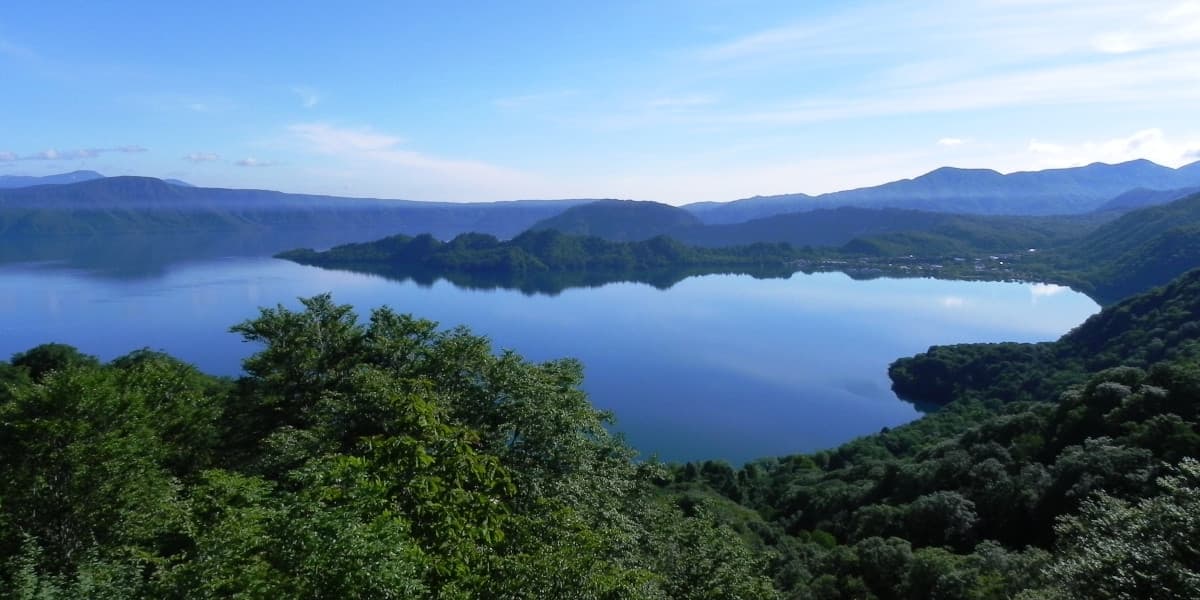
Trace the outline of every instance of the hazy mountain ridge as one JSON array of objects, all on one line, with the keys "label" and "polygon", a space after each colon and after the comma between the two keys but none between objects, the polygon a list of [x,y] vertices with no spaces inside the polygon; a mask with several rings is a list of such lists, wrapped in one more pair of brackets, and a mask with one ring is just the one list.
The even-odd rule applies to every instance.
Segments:
[{"label": "hazy mountain ridge", "polygon": [[483,203],[455,203],[373,199],[294,194],[263,190],[185,187],[146,177],[113,177],[62,185],[46,185],[0,190],[0,235],[42,235],[116,233],[154,233],[170,231],[215,231],[266,228],[367,228],[375,235],[402,233],[430,233],[438,237],[450,237],[470,230],[510,238],[541,220],[586,200],[539,201],[535,200]]},{"label": "hazy mountain ridge", "polygon": [[699,203],[684,206],[708,224],[725,224],[790,212],[847,206],[882,208],[899,208],[976,214],[1039,215],[1082,213],[1098,209],[1107,201],[1136,188],[1163,190],[1200,186],[1200,162],[1173,169],[1145,160],[1135,160],[1117,164],[1095,163],[1081,167],[1004,174],[988,169],[967,169],[943,167],[912,179],[904,179],[875,186],[816,195],[798,194],[749,198],[726,203]]},{"label": "hazy mountain ridge", "polygon": [[1121,213],[1150,206],[1165,204],[1183,198],[1200,191],[1200,186],[1195,186],[1179,189],[1159,190],[1144,188],[1135,188],[1112,199],[1099,207],[1095,212],[1116,212]]},{"label": "hazy mountain ridge", "polygon": [[57,185],[75,183],[105,178],[101,173],[88,170],[78,170],[73,172],[43,176],[0,175],[0,189],[22,188],[39,185]]},{"label": "hazy mountain ridge", "polygon": [[1043,247],[1077,237],[1116,215],[1026,216],[956,214],[906,209],[846,207],[820,209],[776,215],[740,223],[703,225],[684,209],[655,203],[614,201],[603,206],[592,204],[581,205],[536,224],[532,230],[554,229],[573,235],[592,235],[613,241],[636,241],[664,234],[693,246],[708,247],[738,246],[759,243],[787,243],[797,247],[839,247],[855,240],[899,233],[932,232],[968,243],[970,248],[986,250],[1010,250],[1016,247]]}]

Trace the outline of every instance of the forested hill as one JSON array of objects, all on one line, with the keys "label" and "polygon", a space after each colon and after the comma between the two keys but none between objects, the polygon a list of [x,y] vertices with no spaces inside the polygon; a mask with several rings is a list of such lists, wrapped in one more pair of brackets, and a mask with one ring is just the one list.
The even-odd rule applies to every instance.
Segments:
[{"label": "forested hill", "polygon": [[860,439],[827,452],[755,461],[739,469],[712,461],[675,467],[669,490],[694,502],[724,500],[723,514],[754,542],[772,549],[774,581],[786,598],[811,598],[1084,600],[1098,598],[1200,598],[1200,557],[1194,548],[1200,532],[1200,365],[1200,272],[1192,272],[1176,281],[1105,310],[1055,344],[1003,344],[948,347],[897,364],[894,376],[949,404],[914,423]]},{"label": "forested hill", "polygon": [[[659,235],[665,235],[694,246],[717,247],[747,245],[761,242],[790,244],[796,247],[838,247],[859,239],[882,240],[890,233],[916,234],[936,245],[935,250],[989,252],[1052,246],[1079,237],[1115,217],[1116,213],[1059,216],[1035,216],[973,215],[887,208],[844,207],[783,214],[732,224],[701,224],[683,209],[650,202],[603,201],[572,207],[563,213],[534,224],[533,230],[553,229],[573,235],[590,235],[614,241],[642,240]],[[905,251],[921,253],[921,248]]]},{"label": "forested hill", "polygon": [[1071,273],[1089,286],[1088,291],[1101,298],[1118,298],[1164,284],[1186,271],[1200,266],[1200,193],[1167,204],[1135,210],[1099,227],[1046,257],[1056,271]]},{"label": "forested hill", "polygon": [[472,230],[504,237],[512,237],[541,220],[589,200],[525,201],[477,203],[447,203],[351,198],[282,193],[272,191],[189,187],[143,177],[110,177],[60,185],[41,185],[16,189],[0,189],[0,236],[94,235],[307,229],[335,230],[361,228],[376,236],[383,232],[430,233],[443,239]]},{"label": "forested hill", "polygon": [[1144,368],[1161,361],[1179,362],[1200,360],[1200,269],[1194,269],[1163,287],[1153,289],[1106,308],[1055,342],[1032,344],[1007,343],[936,346],[917,356],[897,360],[888,371],[898,395],[920,402],[942,404],[967,397],[1001,399],[1007,401],[1031,400],[1050,401],[1068,384],[1079,383],[1100,370],[1122,365]]},{"label": "forested hill", "polygon": [[554,230],[526,231],[512,240],[501,241],[491,236],[479,234],[463,234],[448,242],[441,242],[428,235],[413,237],[398,235],[373,242],[342,245],[323,252],[306,249],[285,252],[276,256],[301,263],[322,266],[417,266],[432,270],[500,273],[584,271],[588,270],[631,271],[690,266],[771,265],[780,267],[796,257],[796,252],[787,244],[757,244],[739,247],[714,249],[694,248],[662,236],[639,242],[613,242],[594,237],[572,236]]},{"label": "forested hill", "polygon": [[[735,224],[710,225],[682,230],[672,235],[690,244],[713,247],[768,241],[789,243],[797,247],[840,247],[857,240],[868,240],[881,246],[868,252],[883,254],[901,251],[898,247],[886,247],[889,233],[904,236],[916,235],[920,242],[906,245],[902,254],[934,252],[946,255],[965,252],[991,252],[1052,246],[1080,236],[1110,219],[1113,215],[1082,215],[1037,217],[969,215],[900,209],[844,207],[778,215]],[[850,248],[856,252],[863,252],[864,246]]]},{"label": "forested hill", "polygon": [[642,241],[661,235],[666,235],[678,238],[681,231],[701,225],[699,219],[683,209],[655,202],[619,200],[603,200],[572,207],[560,214],[540,221],[530,228],[535,231],[552,229],[571,235],[597,237],[612,241]]}]

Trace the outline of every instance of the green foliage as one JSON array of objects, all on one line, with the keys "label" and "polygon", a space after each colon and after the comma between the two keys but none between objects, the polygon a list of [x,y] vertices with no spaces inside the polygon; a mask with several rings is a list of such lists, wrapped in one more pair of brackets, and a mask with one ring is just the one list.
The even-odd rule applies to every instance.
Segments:
[{"label": "green foliage", "polygon": [[482,234],[463,234],[448,242],[441,242],[427,235],[413,237],[395,236],[372,242],[339,246],[321,253],[305,249],[280,253],[280,258],[318,266],[406,272],[458,273],[504,275],[511,277],[540,273],[594,272],[612,277],[658,270],[688,267],[768,266],[783,269],[785,262],[796,258],[796,252],[787,244],[758,243],[746,246],[712,249],[690,247],[670,238],[660,236],[637,242],[614,242],[595,237],[571,236],[552,229],[528,231],[506,242]]},{"label": "green foliage", "polygon": [[700,220],[684,209],[655,202],[610,200],[602,200],[569,208],[560,214],[547,218],[533,225],[529,230],[555,230],[572,236],[590,236],[612,241],[640,241],[663,235],[677,236],[681,232],[701,226]]},{"label": "green foliage", "polygon": [[1193,270],[1167,285],[1133,297],[1101,311],[1056,342],[1036,344],[967,344],[933,347],[923,354],[895,361],[888,370],[898,395],[920,402],[942,404],[964,396],[1005,401],[1052,401],[1065,387],[1082,382],[1092,373],[1122,365],[1146,368],[1154,363],[1193,360],[1200,356],[1200,270]]},{"label": "green foliage", "polygon": [[1200,549],[1195,545],[1200,533],[1200,463],[1189,457],[1168,474],[1158,480],[1159,493],[1133,502],[1121,500],[1103,493],[1083,504],[1079,514],[1062,518],[1055,529],[1060,537],[1056,556],[1046,571],[1051,584],[1043,592],[1058,598],[1099,599],[1148,598],[1180,599],[1200,597]]},{"label": "green foliage", "polygon": [[634,453],[606,431],[609,416],[592,408],[581,389],[582,366],[571,360],[531,363],[511,352],[496,354],[487,340],[462,329],[441,330],[433,323],[379,308],[366,324],[327,295],[301,300],[302,310],[274,307],[233,329],[262,348],[245,362],[246,375],[235,382],[210,378],[167,356],[142,349],[103,365],[64,346],[40,347],[7,365],[0,421],[0,598],[203,598],[248,597],[378,598],[773,598],[764,558],[706,512],[665,503],[652,484],[662,475],[656,466],[633,463]]},{"label": "green foliage", "polygon": [[29,376],[36,381],[40,381],[48,374],[53,371],[76,367],[95,366],[100,362],[94,357],[83,354],[73,347],[64,344],[50,343],[38,346],[27,351],[15,354],[12,358],[11,365],[19,369],[24,369]]}]

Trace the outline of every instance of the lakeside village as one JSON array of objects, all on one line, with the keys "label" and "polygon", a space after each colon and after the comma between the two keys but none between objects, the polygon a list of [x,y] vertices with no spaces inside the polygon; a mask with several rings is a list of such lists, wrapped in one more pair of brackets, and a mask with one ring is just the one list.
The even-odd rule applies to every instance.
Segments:
[{"label": "lakeside village", "polygon": [[790,266],[807,273],[837,271],[843,272],[855,279],[871,279],[881,277],[923,277],[999,281],[1022,281],[1039,278],[1038,271],[1030,268],[1029,259],[1037,255],[1038,250],[1032,248],[1022,252],[984,255],[973,257],[922,257],[913,255],[901,256],[849,256],[802,258],[789,262]]}]

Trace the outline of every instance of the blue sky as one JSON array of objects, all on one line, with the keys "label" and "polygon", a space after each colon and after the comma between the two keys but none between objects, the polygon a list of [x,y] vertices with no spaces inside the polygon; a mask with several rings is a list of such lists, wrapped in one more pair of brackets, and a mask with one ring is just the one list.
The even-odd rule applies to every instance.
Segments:
[{"label": "blue sky", "polygon": [[46,174],[77,169],[180,178],[199,185],[450,201],[570,197],[621,197],[680,203],[795,192],[815,193],[882,183],[948,165],[1012,171],[1146,158],[1175,167],[1200,158],[1200,1],[984,0],[973,2],[678,0],[558,2],[289,2],[14,2],[0,12],[0,174]]}]

